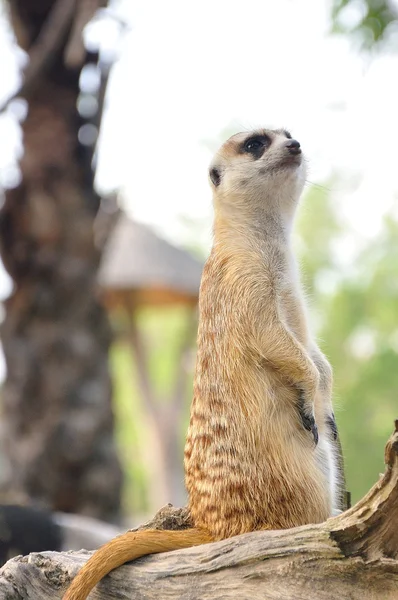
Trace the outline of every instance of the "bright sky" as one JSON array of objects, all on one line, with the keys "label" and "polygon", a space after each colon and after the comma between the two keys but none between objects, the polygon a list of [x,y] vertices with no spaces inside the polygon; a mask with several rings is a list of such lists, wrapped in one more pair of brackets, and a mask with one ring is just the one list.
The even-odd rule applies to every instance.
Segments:
[{"label": "bright sky", "polygon": [[126,206],[138,218],[156,225],[171,238],[182,236],[177,216],[211,217],[211,204],[207,178],[207,166],[212,155],[205,142],[217,140],[221,130],[231,125],[236,130],[260,125],[285,126],[299,139],[310,161],[310,180],[320,182],[336,169],[363,177],[358,188],[336,189],[336,200],[359,234],[370,235],[375,233],[398,188],[397,168],[398,92],[395,75],[398,71],[398,57],[385,56],[368,64],[354,52],[349,41],[328,37],[329,3],[319,0],[248,0],[244,3],[227,0],[204,0],[194,3],[182,0],[125,2],[120,6],[134,27],[123,45],[121,58],[114,72],[109,97],[109,110],[103,133],[103,143],[98,181],[102,186],[124,184]]},{"label": "bright sky", "polygon": [[[333,190],[336,201],[356,234],[342,249],[352,255],[353,240],[365,239],[377,232],[384,214],[397,202],[398,182],[397,155],[398,57],[385,55],[370,62],[356,55],[349,41],[328,36],[329,2],[322,0],[248,0],[241,2],[230,0],[202,0],[195,2],[180,0],[121,0],[114,6],[131,23],[131,29],[119,43],[120,58],[114,69],[109,88],[108,107],[103,125],[98,181],[102,189],[122,187],[125,208],[137,218],[150,223],[172,240],[183,243],[186,233],[180,221],[181,215],[207,220],[208,228],[202,243],[210,242],[211,199],[207,179],[207,168],[212,153],[207,144],[217,147],[221,130],[230,127],[234,130],[262,125],[288,128],[299,140],[310,162],[310,182],[322,182],[336,169],[356,178],[356,184],[348,185],[343,181]],[[5,31],[0,31],[1,78],[4,94],[15,82],[15,63],[9,53]],[[17,144],[15,130],[4,117],[0,122],[0,168],[9,161],[11,143]],[[96,31],[105,47],[113,47],[116,28],[102,28]],[[0,295],[4,295],[7,285],[4,275],[0,280]],[[345,18],[356,20],[355,12]]]},{"label": "bright sky", "polygon": [[[114,3],[116,11],[130,22],[130,30],[119,43],[120,59],[113,70],[103,131],[97,181],[102,188],[123,187],[125,207],[138,218],[153,224],[174,240],[181,241],[180,215],[211,219],[211,202],[206,169],[212,153],[207,144],[217,147],[221,130],[230,127],[233,131],[260,125],[285,126],[298,138],[310,162],[310,181],[322,182],[335,169],[363,177],[357,190],[340,183],[335,196],[343,196],[342,209],[359,233],[373,235],[398,189],[396,140],[398,132],[398,89],[395,75],[398,71],[398,56],[384,56],[368,63],[356,54],[348,41],[328,36],[329,1],[319,0],[247,0],[243,3],[229,0],[203,0],[195,3],[182,0],[119,0]],[[3,120],[1,124],[0,166],[10,158],[9,148],[5,141],[15,135],[11,125]],[[8,89],[15,81],[15,62],[4,60],[2,67],[3,90]],[[96,30],[104,47],[115,46],[116,27],[101,27]],[[1,56],[7,56],[5,35],[0,37]],[[345,18],[355,20],[355,13]]]}]

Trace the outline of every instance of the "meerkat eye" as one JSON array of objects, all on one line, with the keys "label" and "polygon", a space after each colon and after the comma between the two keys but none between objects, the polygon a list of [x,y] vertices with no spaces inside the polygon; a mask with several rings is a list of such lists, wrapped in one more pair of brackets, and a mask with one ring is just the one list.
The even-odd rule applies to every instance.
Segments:
[{"label": "meerkat eye", "polygon": [[250,154],[256,158],[260,158],[263,154],[266,148],[270,146],[271,142],[270,137],[263,135],[259,136],[255,136],[246,140],[243,146],[243,152]]},{"label": "meerkat eye", "polygon": [[262,147],[264,145],[262,141],[258,139],[254,139],[256,140],[251,140],[245,143],[245,150],[249,152],[255,151]]}]

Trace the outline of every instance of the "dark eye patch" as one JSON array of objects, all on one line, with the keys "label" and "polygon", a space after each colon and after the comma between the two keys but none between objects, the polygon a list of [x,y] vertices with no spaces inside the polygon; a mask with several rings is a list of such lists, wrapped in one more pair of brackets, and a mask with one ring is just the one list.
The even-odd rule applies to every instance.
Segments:
[{"label": "dark eye patch", "polygon": [[283,130],[283,132],[285,135],[287,139],[292,139],[292,136],[289,131],[285,130]]},{"label": "dark eye patch", "polygon": [[252,155],[254,159],[259,159],[263,155],[265,150],[271,145],[271,140],[268,136],[264,135],[257,135],[249,138],[244,142],[241,148],[241,152]]}]

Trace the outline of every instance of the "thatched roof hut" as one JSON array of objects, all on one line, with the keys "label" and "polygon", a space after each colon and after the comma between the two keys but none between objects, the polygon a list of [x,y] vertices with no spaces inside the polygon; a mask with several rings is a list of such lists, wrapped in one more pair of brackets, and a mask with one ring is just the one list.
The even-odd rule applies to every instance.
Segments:
[{"label": "thatched roof hut", "polygon": [[99,273],[99,283],[108,305],[121,304],[129,304],[135,307],[145,305],[184,304],[193,305],[197,303],[203,263],[184,250],[171,244],[154,233],[148,226],[134,221],[121,212],[104,247]]}]

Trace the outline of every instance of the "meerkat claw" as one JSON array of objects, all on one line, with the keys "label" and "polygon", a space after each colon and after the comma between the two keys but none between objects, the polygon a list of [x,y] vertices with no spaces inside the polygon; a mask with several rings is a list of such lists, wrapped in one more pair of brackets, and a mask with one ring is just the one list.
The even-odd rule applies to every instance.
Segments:
[{"label": "meerkat claw", "polygon": [[317,426],[315,422],[315,420],[313,426],[311,430],[313,435],[315,446],[317,446],[319,439],[318,427]]},{"label": "meerkat claw", "polygon": [[304,428],[312,433],[314,439],[315,445],[317,445],[319,440],[318,428],[315,422],[315,420],[313,416],[309,416],[301,412],[301,417]]},{"label": "meerkat claw", "polygon": [[300,389],[299,402],[299,411],[303,427],[308,431],[312,433],[316,447],[317,443],[318,445],[319,437],[318,428],[315,421],[313,414],[308,414],[305,409],[305,401],[304,392]]},{"label": "meerkat claw", "polygon": [[333,440],[337,440],[338,435],[337,426],[333,412],[332,414],[326,417],[326,422],[330,429],[332,434]]}]

